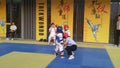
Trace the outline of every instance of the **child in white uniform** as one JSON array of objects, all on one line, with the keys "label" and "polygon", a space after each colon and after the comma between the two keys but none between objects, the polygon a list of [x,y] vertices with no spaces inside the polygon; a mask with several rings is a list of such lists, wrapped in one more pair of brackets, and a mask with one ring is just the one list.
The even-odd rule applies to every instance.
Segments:
[{"label": "child in white uniform", "polygon": [[[11,40],[15,40],[13,38],[15,37],[15,33],[17,29],[17,27],[14,22],[12,24],[11,22],[10,31],[8,33],[9,36],[10,34]],[[9,40],[9,38],[6,39]]]},{"label": "child in white uniform", "polygon": [[63,40],[63,34],[62,27],[58,26],[57,28],[56,41],[56,43],[55,53],[56,57],[58,54],[58,50],[60,53],[61,58],[64,58],[64,53]]},{"label": "child in white uniform", "polygon": [[50,28],[49,29],[50,34],[48,38],[48,43],[49,45],[52,39],[53,41],[53,45],[55,45],[55,41],[56,33],[56,25],[55,27],[54,23],[52,23]]}]

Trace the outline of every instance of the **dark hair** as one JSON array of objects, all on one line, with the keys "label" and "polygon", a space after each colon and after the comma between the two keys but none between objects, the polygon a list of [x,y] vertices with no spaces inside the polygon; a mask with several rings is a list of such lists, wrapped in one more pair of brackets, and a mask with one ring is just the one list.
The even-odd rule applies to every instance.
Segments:
[{"label": "dark hair", "polygon": [[51,25],[54,25],[54,22],[52,22]]},{"label": "dark hair", "polygon": [[119,13],[118,18],[120,15]]}]

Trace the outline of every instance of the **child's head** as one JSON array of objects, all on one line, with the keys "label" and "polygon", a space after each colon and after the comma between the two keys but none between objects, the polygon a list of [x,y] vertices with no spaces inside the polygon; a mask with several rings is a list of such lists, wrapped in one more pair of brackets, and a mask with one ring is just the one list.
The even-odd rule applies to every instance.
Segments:
[{"label": "child's head", "polygon": [[63,33],[62,28],[63,27],[59,26],[57,28],[57,33]]},{"label": "child's head", "polygon": [[120,15],[118,15],[118,19],[120,22]]},{"label": "child's head", "polygon": [[14,25],[16,23],[12,22],[11,25]]},{"label": "child's head", "polygon": [[55,25],[52,21],[51,26],[54,27],[55,27]]},{"label": "child's head", "polygon": [[51,25],[54,25],[54,22],[52,22]]},{"label": "child's head", "polygon": [[64,29],[65,31],[68,30],[69,26],[68,28],[68,25],[64,25]]}]

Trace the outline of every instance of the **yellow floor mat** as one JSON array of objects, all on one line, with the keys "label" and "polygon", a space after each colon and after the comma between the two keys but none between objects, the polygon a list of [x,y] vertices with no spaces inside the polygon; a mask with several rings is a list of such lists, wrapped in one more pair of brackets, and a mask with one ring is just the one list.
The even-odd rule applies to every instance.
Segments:
[{"label": "yellow floor mat", "polygon": [[6,55],[0,57],[0,68],[44,68],[55,58],[54,55],[44,54],[29,53],[19,52],[13,52],[11,53],[10,53]]},{"label": "yellow floor mat", "polygon": [[120,68],[120,48],[106,48],[107,51],[112,61],[112,63],[113,63],[115,68]]},{"label": "yellow floor mat", "polygon": [[42,42],[30,40],[1,40],[0,42],[3,43],[1,42],[13,43],[18,43],[31,44],[47,44],[47,42]]}]

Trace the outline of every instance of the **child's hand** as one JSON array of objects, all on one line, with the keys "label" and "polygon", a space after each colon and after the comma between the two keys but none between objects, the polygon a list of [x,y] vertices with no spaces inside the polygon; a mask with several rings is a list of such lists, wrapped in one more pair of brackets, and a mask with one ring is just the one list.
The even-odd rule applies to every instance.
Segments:
[{"label": "child's hand", "polygon": [[68,46],[64,45],[64,49],[65,48]]}]

